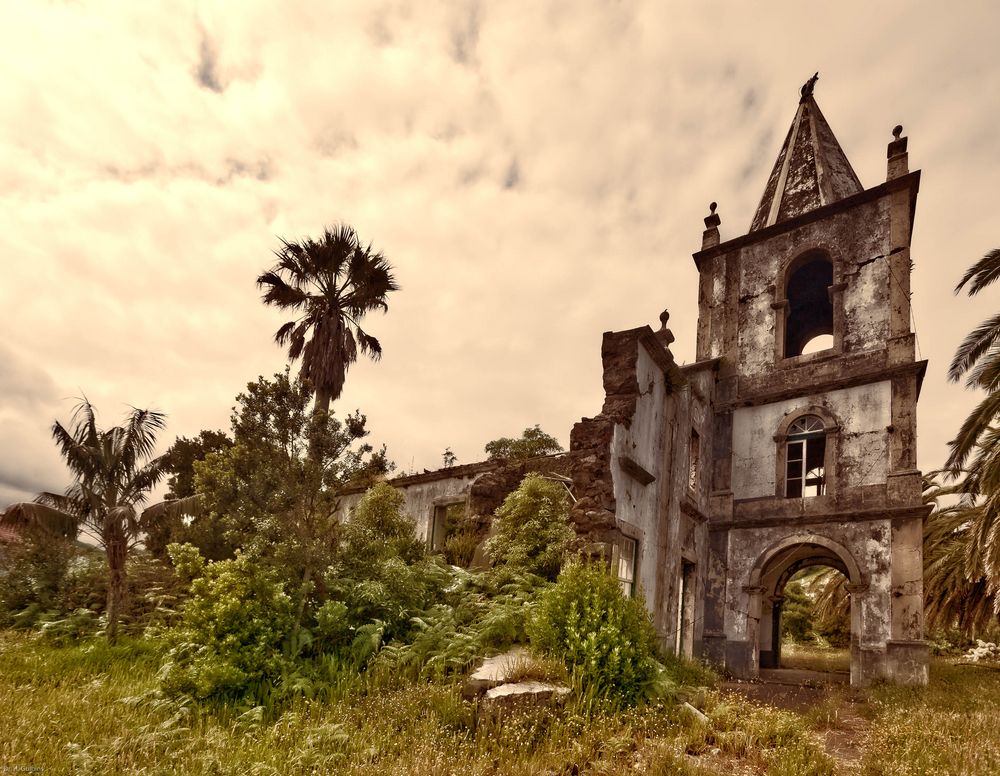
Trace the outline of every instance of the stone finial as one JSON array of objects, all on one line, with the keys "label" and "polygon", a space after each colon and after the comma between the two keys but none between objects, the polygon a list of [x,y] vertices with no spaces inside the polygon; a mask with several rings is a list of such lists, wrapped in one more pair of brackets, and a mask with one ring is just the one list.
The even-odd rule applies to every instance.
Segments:
[{"label": "stone finial", "polygon": [[721,222],[721,218],[716,212],[717,206],[717,202],[710,202],[710,213],[704,220],[706,228],[703,234],[703,241],[702,250],[718,245],[720,241],[720,235],[718,227]]},{"label": "stone finial", "polygon": [[897,125],[892,129],[893,140],[887,145],[887,180],[891,180],[902,176],[908,174],[908,155],[907,151],[908,137],[902,136],[903,130],[902,125]]},{"label": "stone finial", "polygon": [[661,327],[656,333],[657,340],[666,348],[676,339],[667,325],[670,317],[669,310],[664,310],[659,317]]},{"label": "stone finial", "polygon": [[800,90],[801,97],[800,101],[805,101],[813,95],[815,84],[819,77],[819,73],[817,71],[811,78],[807,80]]},{"label": "stone finial", "polygon": [[721,218],[716,214],[717,204],[716,202],[711,202],[709,206],[710,210],[710,214],[704,220],[705,224],[707,228],[716,227],[721,223]]}]

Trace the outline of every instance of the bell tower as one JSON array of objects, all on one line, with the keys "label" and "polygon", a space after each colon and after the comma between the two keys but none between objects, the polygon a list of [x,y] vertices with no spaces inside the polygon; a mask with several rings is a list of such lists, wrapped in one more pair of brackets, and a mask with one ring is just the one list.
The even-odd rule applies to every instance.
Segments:
[{"label": "bell tower", "polygon": [[910,310],[910,244],[920,173],[908,171],[907,140],[898,126],[889,145],[886,182],[865,190],[814,98],[815,76],[803,86],[795,112],[747,234],[721,242],[715,202],[706,220],[702,249],[693,255],[700,274],[697,360],[717,360],[709,526],[710,551],[704,622],[704,654],[739,676],[756,676],[761,668],[780,667],[780,625],[784,586],[798,570],[817,565],[832,567],[845,575],[851,610],[851,683],[861,685],[880,678],[907,683],[926,683],[928,652],[923,638],[922,525],[929,508],[921,501],[922,479],[916,464],[916,403],[927,362],[916,360]]}]

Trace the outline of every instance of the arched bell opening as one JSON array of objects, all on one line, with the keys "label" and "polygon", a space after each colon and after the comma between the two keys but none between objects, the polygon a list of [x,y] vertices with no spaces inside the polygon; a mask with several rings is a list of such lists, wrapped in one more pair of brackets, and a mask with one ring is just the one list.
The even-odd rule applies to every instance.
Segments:
[{"label": "arched bell opening", "polygon": [[[785,295],[788,301],[788,312],[785,322],[785,358],[792,357],[833,347],[834,321],[834,308],[829,289],[834,285],[834,265],[824,253],[812,254],[789,274]],[[826,343],[826,347],[817,347]]]}]

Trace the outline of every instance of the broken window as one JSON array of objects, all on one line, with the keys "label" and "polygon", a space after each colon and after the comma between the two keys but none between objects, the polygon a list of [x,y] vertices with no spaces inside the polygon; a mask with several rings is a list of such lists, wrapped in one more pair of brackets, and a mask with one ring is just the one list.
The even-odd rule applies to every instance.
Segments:
[{"label": "broken window", "polygon": [[822,496],[825,491],[825,468],[826,436],[823,421],[815,415],[806,415],[794,421],[789,428],[786,444],[786,497],[793,498]]},{"label": "broken window", "polygon": [[635,588],[636,554],[637,544],[635,540],[623,536],[618,549],[616,568],[616,575],[624,595],[628,598],[634,596]]},{"label": "broken window", "polygon": [[697,491],[698,487],[700,459],[700,440],[698,432],[692,428],[689,443],[689,478],[688,483],[691,490]]},{"label": "broken window", "polygon": [[784,357],[788,358],[833,347],[834,313],[829,289],[833,284],[833,267],[829,258],[822,254],[816,254],[792,272],[787,281],[786,296],[788,304],[785,321]]}]

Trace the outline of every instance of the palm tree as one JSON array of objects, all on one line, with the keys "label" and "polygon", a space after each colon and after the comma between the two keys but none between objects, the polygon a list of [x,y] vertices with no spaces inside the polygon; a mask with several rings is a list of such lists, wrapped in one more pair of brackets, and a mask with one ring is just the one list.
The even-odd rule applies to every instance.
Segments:
[{"label": "palm tree", "polygon": [[[957,436],[950,444],[951,452],[946,467],[957,475],[1000,413],[1000,313],[983,322],[966,337],[959,347],[951,363],[948,374],[950,381],[957,382],[965,375],[967,388],[986,390],[987,396],[967,418]],[[968,296],[974,296],[1000,278],[1000,249],[994,249],[986,254],[966,272],[954,290],[957,294],[968,285]]]},{"label": "palm tree", "polygon": [[[971,580],[981,575],[985,578],[985,592],[993,598],[992,604],[995,612],[1000,613],[1000,485],[1000,329],[1000,313],[984,321],[965,338],[956,352],[949,369],[949,379],[954,382],[965,376],[967,388],[984,390],[986,395],[964,421],[956,437],[949,443],[951,450],[945,467],[953,478],[960,479],[961,511],[953,518],[961,528],[958,534],[946,531],[939,540],[943,549],[955,546],[960,534],[965,549],[966,576]],[[968,296],[974,296],[1000,279],[1000,248],[987,253],[966,272],[956,287],[956,293],[967,287]],[[954,554],[947,553],[941,557],[954,562]]]},{"label": "palm tree", "polygon": [[126,417],[122,425],[105,430],[98,429],[93,406],[85,398],[75,409],[69,431],[58,420],[53,425],[52,434],[75,480],[63,495],[42,492],[34,502],[13,504],[0,517],[0,525],[37,527],[65,534],[74,534],[81,529],[92,537],[105,552],[109,571],[109,591],[107,611],[107,634],[110,641],[115,639],[126,596],[126,563],[129,553],[142,537],[142,525],[139,510],[146,500],[150,491],[166,473],[167,455],[151,458],[155,446],[156,432],[164,427],[164,414],[155,411],[134,409]]},{"label": "palm tree", "polygon": [[315,393],[317,411],[328,412],[331,401],[340,397],[348,369],[357,359],[359,350],[375,360],[380,358],[382,351],[379,341],[361,328],[361,321],[368,312],[378,309],[387,311],[387,294],[398,289],[390,265],[383,255],[361,244],[354,229],[346,224],[326,229],[320,241],[306,239],[299,243],[282,240],[283,247],[276,254],[278,261],[274,267],[257,278],[257,285],[264,289],[263,300],[266,304],[301,312],[299,317],[282,325],[275,335],[276,343],[287,347],[290,361],[302,358],[300,376],[310,383]]}]

